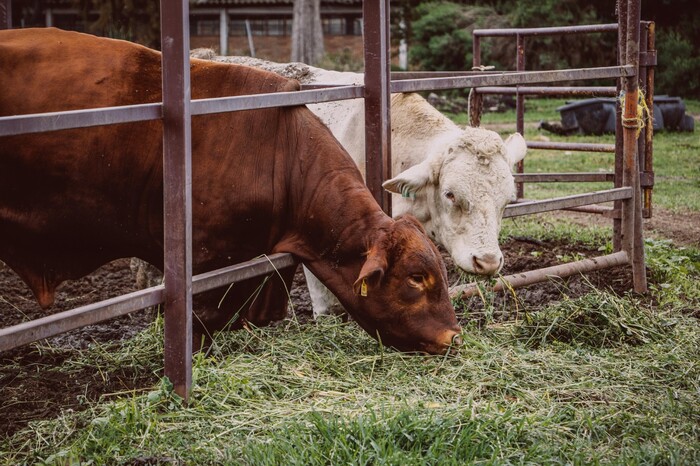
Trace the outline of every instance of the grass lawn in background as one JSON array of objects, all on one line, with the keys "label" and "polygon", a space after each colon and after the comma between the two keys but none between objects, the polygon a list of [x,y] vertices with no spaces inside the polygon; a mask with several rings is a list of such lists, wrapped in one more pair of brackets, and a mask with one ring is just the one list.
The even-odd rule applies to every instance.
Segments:
[{"label": "grass lawn in background", "polygon": [[[655,176],[655,184],[653,192],[653,206],[679,213],[686,211],[700,211],[700,121],[696,120],[696,132],[675,132],[663,131],[655,133],[653,147],[653,165]],[[530,149],[525,160],[525,173],[614,171],[614,153],[540,150]],[[556,109],[568,102],[563,99],[525,98],[525,136],[527,140],[547,140],[555,142],[596,143],[614,144],[614,135],[592,136],[560,136],[538,128],[540,121],[560,122],[560,114]],[[611,188],[611,183],[528,183],[525,187],[525,197],[533,199],[543,199]],[[481,122],[482,126],[495,130],[504,136],[515,131],[515,110],[500,113],[484,112]],[[687,114],[700,115],[700,101],[684,100]],[[467,114],[451,115],[460,124],[466,124]]]}]

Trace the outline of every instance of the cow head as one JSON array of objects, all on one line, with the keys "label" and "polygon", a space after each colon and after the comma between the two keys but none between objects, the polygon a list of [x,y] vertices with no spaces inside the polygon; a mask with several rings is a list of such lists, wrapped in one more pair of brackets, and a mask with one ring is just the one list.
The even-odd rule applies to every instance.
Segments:
[{"label": "cow head", "polygon": [[388,230],[382,230],[378,237],[372,239],[368,247],[364,262],[353,286],[354,295],[351,299],[354,305],[345,305],[352,317],[369,333],[386,345],[405,351],[416,351],[434,354],[444,354],[453,344],[457,346],[461,341],[458,336],[461,331],[456,319],[455,312],[448,295],[447,273],[439,251],[427,237],[420,224],[410,215],[396,220]]},{"label": "cow head", "polygon": [[414,213],[426,228],[428,234],[448,251],[457,266],[468,272],[487,275],[498,274],[503,264],[503,256],[498,244],[498,239],[503,211],[508,203],[516,199],[514,179],[511,172],[513,165],[524,158],[526,151],[526,143],[520,134],[513,134],[504,143],[495,132],[478,128],[467,128],[459,134],[454,133],[435,142],[435,150],[422,162],[408,169],[382,184],[388,191],[404,195],[404,202],[412,203],[407,210]]}]

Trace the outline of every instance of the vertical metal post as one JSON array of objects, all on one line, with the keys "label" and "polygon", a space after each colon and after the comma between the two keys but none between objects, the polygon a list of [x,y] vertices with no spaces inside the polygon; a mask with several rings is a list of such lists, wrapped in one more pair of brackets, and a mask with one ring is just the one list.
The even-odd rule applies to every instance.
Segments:
[{"label": "vertical metal post", "polygon": [[[483,108],[483,98],[481,94],[480,95],[477,87],[470,90],[469,99],[469,124],[473,127],[479,127]],[[473,35],[473,50],[472,71],[481,68],[481,55],[480,36],[476,35]]]},{"label": "vertical metal post", "polygon": [[[622,121],[623,111],[619,99],[616,104],[615,161],[615,176],[614,187],[618,188],[623,186],[623,177],[624,141]],[[627,8],[627,0],[619,0],[617,5],[618,15],[618,62],[621,66],[627,63],[626,54]],[[618,251],[622,249],[622,220],[620,215],[613,216],[613,247],[614,251]],[[623,203],[620,201],[615,201],[614,206],[614,212],[621,213]],[[617,94],[620,95],[623,88],[623,80],[621,78],[617,80]]]},{"label": "vertical metal post", "polygon": [[391,215],[391,197],[380,185],[391,176],[390,111],[390,67],[389,44],[389,0],[363,1],[365,81],[365,142],[366,164],[366,184],[380,206],[387,214]]},{"label": "vertical metal post", "polygon": [[220,8],[220,14],[219,23],[220,43],[219,54],[223,56],[228,55],[228,38],[229,34],[228,23],[228,12],[226,8]]},{"label": "vertical metal post", "polygon": [[[655,22],[649,22],[645,24],[646,34],[646,47],[647,57],[654,57],[654,61],[650,63],[646,63],[645,88],[646,93],[645,96],[647,106],[652,117],[654,114],[654,76],[656,63],[655,59],[656,55],[655,42]],[[653,181],[653,124],[649,123],[645,129],[645,149],[642,169],[647,178]],[[643,205],[643,218],[651,218],[652,214],[652,186],[648,186],[643,189],[644,204]]]},{"label": "vertical metal post", "polygon": [[0,30],[5,29],[12,29],[12,15],[11,0],[0,0]]},{"label": "vertical metal post", "polygon": [[646,292],[647,288],[644,258],[644,249],[642,227],[642,217],[639,160],[637,154],[637,143],[638,131],[637,110],[639,94],[638,80],[639,76],[640,6],[640,0],[631,0],[627,3],[626,60],[626,64],[631,65],[637,70],[635,76],[624,79],[625,99],[623,113],[623,138],[624,142],[623,179],[623,185],[632,187],[633,197],[623,202],[622,217],[622,248],[627,252],[631,262],[633,275],[634,289],[638,292]]},{"label": "vertical metal post", "polygon": [[[516,131],[524,137],[525,136],[524,125],[524,96],[518,92],[516,95]],[[525,53],[524,36],[518,33],[516,37],[517,61],[516,67],[517,71],[525,71]],[[517,197],[520,199],[524,198],[524,182],[516,183],[517,193]],[[520,160],[516,165],[516,172],[522,174],[524,171],[524,160]]]},{"label": "vertical metal post", "polygon": [[[638,75],[637,80],[640,91],[640,103],[643,98],[646,104],[647,84],[647,74],[648,68],[645,61],[642,60],[642,57],[646,57],[647,47],[647,31],[645,26],[640,22],[639,54],[638,69]],[[637,141],[637,152],[640,181],[640,185],[642,200],[642,218],[644,218],[644,204],[646,189],[641,187],[641,182],[644,175],[644,157],[646,153],[646,135],[650,130],[649,125],[644,124],[640,136]]]},{"label": "vertical metal post", "polygon": [[180,0],[161,0],[162,78],[163,82],[164,202],[164,220],[165,342],[164,358],[165,374],[171,381],[177,394],[188,400],[192,375],[192,212],[191,189],[192,180],[191,157],[191,130],[189,48],[189,2]]}]

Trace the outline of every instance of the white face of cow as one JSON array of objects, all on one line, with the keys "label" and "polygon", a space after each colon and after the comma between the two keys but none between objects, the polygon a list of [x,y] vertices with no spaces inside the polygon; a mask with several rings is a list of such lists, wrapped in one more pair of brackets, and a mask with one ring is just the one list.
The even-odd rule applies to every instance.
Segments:
[{"label": "white face of cow", "polygon": [[457,137],[442,140],[446,144],[436,144],[435,150],[423,161],[384,183],[385,189],[408,197],[395,204],[395,208],[413,213],[424,225],[428,234],[448,251],[457,266],[468,272],[489,275],[497,274],[503,265],[503,256],[498,244],[498,239],[503,211],[508,203],[516,199],[514,179],[511,170],[514,164],[523,159],[526,152],[526,143],[520,134],[513,134],[504,143],[495,132],[476,128],[467,128]]}]

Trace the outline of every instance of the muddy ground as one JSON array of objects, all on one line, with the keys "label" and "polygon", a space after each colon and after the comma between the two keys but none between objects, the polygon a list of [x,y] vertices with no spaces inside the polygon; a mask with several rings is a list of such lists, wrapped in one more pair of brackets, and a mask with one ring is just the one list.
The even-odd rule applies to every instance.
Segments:
[{"label": "muddy ground", "polygon": [[[119,373],[100,373],[89,367],[81,371],[68,373],[46,369],[62,364],[78,350],[86,348],[94,342],[102,343],[129,338],[147,326],[154,317],[153,312],[142,311],[45,340],[38,345],[29,345],[0,354],[0,439],[13,434],[33,420],[54,418],[63,410],[81,410],[85,405],[85,400],[98,400],[101,396],[151,386],[157,382],[158,374],[140,375],[127,369]],[[122,259],[111,263],[80,280],[65,283],[59,289],[55,305],[47,311],[40,310],[27,286],[0,261],[0,328],[6,327],[136,290],[128,259]],[[563,292],[572,297],[584,294],[593,286],[622,294],[631,289],[631,272],[629,267],[618,267],[571,278],[566,280],[535,285],[517,290],[518,309],[534,309],[561,298]],[[502,245],[506,264],[502,273],[509,274],[559,264],[563,256],[593,257],[601,254],[596,249],[562,242],[542,242],[528,237],[514,237]],[[645,228],[649,235],[662,235],[681,245],[700,246],[698,230],[700,215],[675,215],[659,211],[652,220],[646,221]],[[311,308],[302,273],[298,272],[292,297],[297,314],[310,320]],[[513,318],[512,311],[515,307],[512,296],[502,295],[494,306],[501,313],[494,318],[506,320]],[[465,303],[464,319],[482,319],[482,301],[478,298],[472,298]],[[580,224],[590,224],[592,217],[575,214],[561,214]],[[451,285],[457,281],[459,275],[452,267],[448,256],[443,254],[451,274]],[[71,348],[70,351],[46,351],[47,347]]]}]

